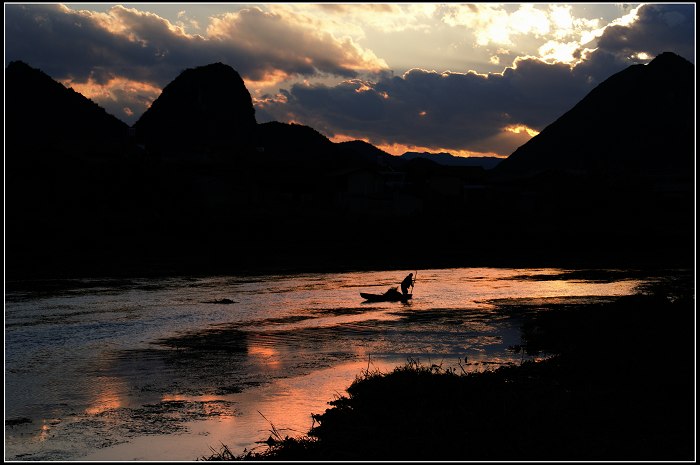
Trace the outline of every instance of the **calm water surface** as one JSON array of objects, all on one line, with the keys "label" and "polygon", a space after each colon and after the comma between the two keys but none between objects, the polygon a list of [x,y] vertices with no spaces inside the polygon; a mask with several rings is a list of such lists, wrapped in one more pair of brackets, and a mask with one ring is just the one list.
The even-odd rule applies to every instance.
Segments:
[{"label": "calm water surface", "polygon": [[255,441],[266,439],[272,424],[288,435],[305,433],[312,426],[311,413],[320,413],[365,369],[388,371],[411,358],[450,367],[460,362],[466,370],[482,370],[521,359],[507,348],[520,342],[520,318],[503,310],[510,303],[583,302],[636,293],[649,278],[617,270],[588,273],[557,269],[467,269],[419,270],[411,303],[363,303],[358,292],[382,293],[415,270],[243,277],[222,276],[189,278],[47,281],[40,283],[11,283],[5,297],[5,458],[9,460],[194,460],[225,444],[235,453],[256,446]]}]

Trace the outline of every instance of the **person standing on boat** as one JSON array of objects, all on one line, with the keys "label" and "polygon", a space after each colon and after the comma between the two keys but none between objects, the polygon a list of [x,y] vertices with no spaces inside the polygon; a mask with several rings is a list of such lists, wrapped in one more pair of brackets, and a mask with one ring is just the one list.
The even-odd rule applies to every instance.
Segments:
[{"label": "person standing on boat", "polygon": [[408,290],[413,284],[413,273],[409,273],[409,275],[402,281],[401,285],[401,289],[404,296],[408,295]]}]

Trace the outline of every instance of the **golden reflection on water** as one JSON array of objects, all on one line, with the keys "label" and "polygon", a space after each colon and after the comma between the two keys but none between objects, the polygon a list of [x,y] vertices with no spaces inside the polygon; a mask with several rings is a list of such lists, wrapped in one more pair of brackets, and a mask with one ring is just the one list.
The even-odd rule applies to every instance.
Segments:
[{"label": "golden reflection on water", "polygon": [[[238,451],[254,443],[267,438],[273,425],[282,435],[297,436],[307,433],[313,423],[311,414],[322,413],[329,407],[328,402],[342,395],[347,395],[345,390],[353,379],[369,366],[367,361],[354,361],[337,365],[331,368],[318,370],[308,375],[292,378],[279,379],[272,384],[259,390],[246,391],[233,397],[241,404],[241,416],[234,418],[229,431],[221,430],[220,434],[226,438],[225,443]],[[370,369],[393,370],[394,362],[378,361],[370,364]]]},{"label": "golden reflection on water", "polygon": [[223,400],[223,396],[213,395],[208,395],[192,396],[180,394],[164,394],[161,398],[161,402],[175,402],[179,401],[196,402],[213,402]]},{"label": "golden reflection on water", "polygon": [[122,407],[126,404],[125,393],[128,387],[126,382],[120,378],[111,376],[103,376],[98,379],[98,382],[93,383],[94,391],[89,393],[92,398],[90,406],[84,412],[90,415],[95,415]]},{"label": "golden reflection on water", "polygon": [[43,419],[45,420],[42,420],[42,424],[38,435],[38,440],[41,442],[45,441],[49,436],[49,433],[51,429],[49,425],[47,424],[47,420]]},{"label": "golden reflection on water", "polygon": [[[179,436],[174,447],[172,436],[132,440],[132,444],[96,451],[92,458],[104,460],[158,460],[166,457],[188,461],[208,452],[204,444],[216,448],[223,442],[235,453],[268,436],[272,424],[285,435],[305,434],[312,424],[311,413],[323,413],[330,400],[344,394],[351,381],[364,370],[388,372],[406,362],[407,355],[419,353],[434,359],[419,360],[424,364],[438,363],[458,371],[484,371],[521,360],[506,353],[504,347],[519,340],[517,327],[510,328],[507,340],[500,319],[499,304],[518,303],[564,303],[576,299],[628,295],[643,281],[634,279],[588,280],[566,270],[538,269],[468,268],[464,269],[419,270],[411,303],[364,303],[359,292],[381,293],[398,284],[410,270],[271,277],[259,282],[210,278],[211,284],[203,289],[182,285],[146,296],[154,302],[148,309],[148,316],[157,320],[159,330],[172,317],[171,312],[181,311],[190,325],[197,328],[235,323],[237,331],[245,332],[246,369],[260,372],[273,381],[239,393],[193,396],[158,390],[157,399],[163,402],[211,402],[212,408],[219,401],[235,402],[237,414],[215,415],[202,426],[191,426],[192,434]],[[86,414],[95,415],[145,402],[133,390],[147,381],[130,379],[126,376],[101,376],[81,386],[88,395]],[[45,419],[36,438],[44,442],[52,436],[53,423]],[[232,305],[197,304],[209,300],[212,292],[235,301]],[[192,378],[184,382],[206,379],[206,373],[192,369]],[[289,371],[295,364],[303,365],[311,371]],[[461,355],[461,368],[456,360],[442,358]],[[216,315],[211,321],[197,317]],[[162,441],[162,447],[154,447],[154,441]],[[173,328],[161,329],[169,336]],[[138,336],[147,341],[156,336]]]},{"label": "golden reflection on water", "polygon": [[41,425],[38,431],[35,435],[31,435],[33,439],[40,443],[48,440],[53,436],[52,431],[54,431],[54,427],[55,427],[62,423],[62,420],[58,418],[54,418],[48,419],[45,418],[41,420]]},{"label": "golden reflection on water", "polygon": [[270,369],[277,369],[281,367],[280,351],[274,347],[269,345],[256,344],[255,341],[249,341],[247,348],[248,355],[254,357],[254,361],[263,366]]},{"label": "golden reflection on water", "polygon": [[582,297],[617,296],[631,294],[642,281],[631,279],[600,281],[577,279],[565,276],[568,270],[554,269],[511,269],[489,268],[469,268],[465,269],[419,271],[414,290],[412,309],[417,310],[428,308],[470,308],[488,310],[496,308],[495,303],[501,299],[538,299]]}]

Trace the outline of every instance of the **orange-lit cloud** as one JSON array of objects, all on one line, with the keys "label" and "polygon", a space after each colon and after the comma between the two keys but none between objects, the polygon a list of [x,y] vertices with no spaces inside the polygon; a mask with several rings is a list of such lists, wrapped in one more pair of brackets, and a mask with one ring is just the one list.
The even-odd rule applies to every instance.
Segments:
[{"label": "orange-lit cloud", "polygon": [[429,147],[398,143],[391,143],[387,144],[381,144],[375,145],[379,148],[390,154],[399,156],[407,152],[417,152],[421,153],[425,152],[434,153],[449,153],[455,156],[462,157],[482,157],[486,156],[495,157],[503,157],[503,155],[492,152],[480,152],[462,149],[447,148],[441,147]]},{"label": "orange-lit cloud", "polygon": [[[505,127],[499,132],[478,144],[483,150],[474,149],[474,150],[455,148],[451,148],[440,146],[420,146],[409,144],[396,143],[382,144],[376,145],[381,149],[391,154],[400,155],[408,151],[414,152],[447,153],[460,157],[492,157],[505,158],[536,135],[540,133],[523,125],[513,125]],[[489,146],[492,150],[488,150]]]},{"label": "orange-lit cloud", "polygon": [[64,85],[77,91],[89,98],[103,99],[108,98],[117,101],[117,93],[124,93],[138,95],[153,95],[158,96],[163,90],[151,84],[147,83],[130,80],[122,77],[114,77],[104,84],[100,84],[91,78],[86,82],[77,82],[69,78],[62,81]]},{"label": "orange-lit cloud", "polygon": [[508,155],[505,155],[489,151],[484,152],[462,149],[448,148],[436,146],[422,146],[410,144],[396,143],[381,143],[373,142],[369,137],[355,136],[347,134],[336,134],[328,139],[335,143],[337,143],[360,140],[374,145],[378,148],[392,155],[399,156],[407,152],[417,152],[421,153],[425,152],[434,153],[449,153],[455,156],[462,157],[498,157],[503,158]]},{"label": "orange-lit cloud", "polygon": [[[479,144],[485,150],[473,150],[439,146],[422,146],[410,144],[396,143],[392,143],[376,144],[377,147],[384,151],[393,155],[401,155],[408,151],[412,152],[447,153],[460,157],[490,157],[505,158],[534,136],[538,134],[538,132],[524,126],[503,127],[502,131]],[[486,147],[491,147],[495,150],[490,150]],[[360,140],[370,141],[366,138]]]},{"label": "orange-lit cloud", "polygon": [[519,147],[523,145],[540,132],[536,131],[523,125],[517,125],[513,126],[507,126],[503,128],[497,133],[487,138],[480,142],[480,146],[490,148],[501,157],[508,156],[514,152]]},{"label": "orange-lit cloud", "polygon": [[527,133],[531,138],[539,134],[539,132],[524,125],[521,124],[517,125],[510,125],[505,127],[504,130],[512,133],[516,134]]},{"label": "orange-lit cloud", "polygon": [[255,107],[262,108],[266,106],[276,104],[280,104],[284,105],[289,101],[286,95],[280,93],[273,95],[266,95],[262,97],[258,97],[252,94],[252,100]]},{"label": "orange-lit cloud", "polygon": [[284,70],[278,69],[272,69],[256,78],[258,79],[250,78],[245,78],[245,87],[252,93],[260,90],[274,87],[290,79],[290,74]]},{"label": "orange-lit cloud", "polygon": [[92,76],[85,82],[78,82],[70,78],[62,80],[63,84],[97,103],[104,108],[109,109],[111,113],[118,117],[132,117],[137,113],[139,117],[161,93],[162,89],[150,83],[136,81],[121,77],[115,76],[103,83],[96,81]]},{"label": "orange-lit cloud", "polygon": [[356,137],[346,134],[336,134],[329,138],[332,142],[337,143],[352,141],[359,140],[369,143],[371,143],[369,139],[364,137]]},{"label": "orange-lit cloud", "polygon": [[[504,156],[493,152],[480,152],[469,150],[451,148],[418,146],[417,145],[397,143],[374,143],[376,147],[392,155],[399,156],[407,152],[419,152],[440,153],[442,152],[449,153],[455,156],[464,157],[481,157],[485,156],[500,157]],[[337,143],[360,140],[369,143],[373,143],[371,138],[359,136],[359,137],[346,134],[336,134],[328,139],[335,143]]]}]

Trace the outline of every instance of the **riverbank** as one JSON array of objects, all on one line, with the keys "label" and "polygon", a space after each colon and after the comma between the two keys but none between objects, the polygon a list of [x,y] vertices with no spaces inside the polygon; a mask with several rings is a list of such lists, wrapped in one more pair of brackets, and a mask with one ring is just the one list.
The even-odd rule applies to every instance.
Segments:
[{"label": "riverbank", "polygon": [[518,364],[480,373],[464,373],[414,361],[389,373],[366,372],[347,389],[347,395],[330,402],[331,408],[313,417],[317,424],[304,436],[292,438],[277,435],[273,425],[267,444],[256,450],[235,453],[226,448],[205,459],[306,460],[694,460],[695,396],[694,283],[688,280],[679,286],[659,285],[639,295],[622,297],[611,303],[587,304],[504,305],[502,311],[528,313],[523,326],[522,345],[512,349],[552,355],[544,361]]}]

